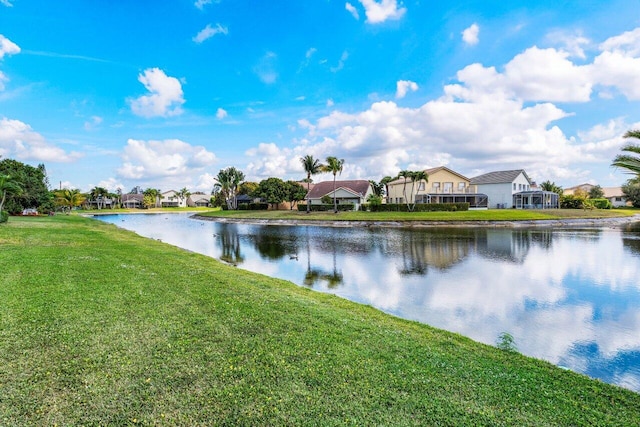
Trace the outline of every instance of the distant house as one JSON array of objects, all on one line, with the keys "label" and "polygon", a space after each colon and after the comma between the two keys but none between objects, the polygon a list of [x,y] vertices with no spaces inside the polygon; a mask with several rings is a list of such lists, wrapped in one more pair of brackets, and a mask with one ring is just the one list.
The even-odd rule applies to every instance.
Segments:
[{"label": "distant house", "polygon": [[115,207],[116,201],[111,198],[102,196],[98,196],[96,199],[88,198],[84,200],[83,204],[85,209],[112,209]]},{"label": "distant house", "polygon": [[618,207],[631,206],[631,202],[627,201],[622,191],[622,187],[604,187],[602,189],[604,193],[604,197],[608,199],[611,203],[613,207]]},{"label": "distant house", "polygon": [[491,172],[471,178],[470,183],[475,187],[477,192],[486,194],[488,197],[488,208],[510,208],[515,206],[513,195],[520,192],[531,192],[533,183],[523,169],[511,170]]},{"label": "distant house", "polygon": [[413,184],[412,179],[399,178],[387,184],[387,203],[392,203],[401,204],[406,203],[405,196],[410,202],[417,203],[469,203],[470,208],[481,209],[487,207],[487,197],[470,185],[470,181],[467,177],[444,166],[424,170],[428,176],[427,180],[422,180]]},{"label": "distant house", "polygon": [[[344,180],[335,182],[335,196],[338,204],[354,204],[354,210],[358,210],[361,204],[366,203],[367,198],[373,193],[370,183],[366,180]],[[310,204],[322,204],[322,198],[327,196],[333,199],[334,195],[334,181],[324,181],[315,184],[307,195]]]},{"label": "distant house", "polygon": [[122,207],[130,209],[139,209],[143,207],[143,202],[144,194],[122,194]]},{"label": "distant house", "polygon": [[161,207],[187,207],[187,201],[186,197],[182,197],[174,190],[170,190],[162,193],[160,201],[161,203]]},{"label": "distant house", "polygon": [[579,185],[563,189],[563,194],[566,195],[575,195],[576,193],[577,192],[588,193],[596,186],[588,183],[584,183]]},{"label": "distant house", "polygon": [[186,205],[190,207],[208,207],[212,204],[210,202],[211,196],[200,192],[197,192],[190,195],[189,196],[186,201]]},{"label": "distant house", "polygon": [[[632,205],[625,198],[621,187],[603,187],[604,198],[608,199],[614,207],[622,207]],[[577,191],[588,194],[596,185],[585,183],[575,186],[564,189],[563,194],[568,195],[575,195]]]}]

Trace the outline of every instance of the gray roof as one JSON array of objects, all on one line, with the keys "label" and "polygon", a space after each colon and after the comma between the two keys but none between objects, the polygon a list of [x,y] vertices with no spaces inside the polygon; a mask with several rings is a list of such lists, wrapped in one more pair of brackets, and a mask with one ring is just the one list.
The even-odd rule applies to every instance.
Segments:
[{"label": "gray roof", "polygon": [[500,171],[491,172],[471,178],[470,182],[472,185],[485,184],[494,184],[511,183],[522,173],[531,185],[531,181],[523,169],[516,170]]}]

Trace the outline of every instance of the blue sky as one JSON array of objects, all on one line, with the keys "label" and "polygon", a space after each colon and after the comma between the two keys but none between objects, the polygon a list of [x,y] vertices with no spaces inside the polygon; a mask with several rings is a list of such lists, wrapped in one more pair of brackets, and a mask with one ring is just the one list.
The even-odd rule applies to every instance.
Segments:
[{"label": "blue sky", "polygon": [[439,2],[382,0],[324,0],[259,2],[239,0],[99,1],[0,0],[0,156],[32,164],[45,163],[52,186],[87,189],[97,185],[127,191],[135,186],[210,191],[218,170],[234,165],[255,182],[274,175],[288,180],[305,177],[298,158],[307,154],[323,159],[332,155],[346,160],[341,179],[379,179],[405,169],[415,170],[444,165],[469,177],[496,170],[523,169],[538,183],[548,179],[566,187],[589,182],[607,187],[621,185],[628,176],[609,165],[626,141],[621,137],[627,130],[640,128],[640,18],[637,1],[532,1],[517,7],[502,1]]}]

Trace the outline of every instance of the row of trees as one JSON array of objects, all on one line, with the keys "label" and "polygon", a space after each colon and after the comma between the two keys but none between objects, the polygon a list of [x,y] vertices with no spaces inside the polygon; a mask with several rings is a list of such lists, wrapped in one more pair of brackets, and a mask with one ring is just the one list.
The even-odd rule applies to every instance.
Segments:
[{"label": "row of trees", "polygon": [[[259,183],[245,182],[245,174],[234,167],[230,167],[220,170],[214,179],[216,183],[213,190],[214,200],[214,205],[223,205],[230,210],[238,208],[237,197],[244,194],[255,198],[259,198],[274,206],[286,201],[290,203],[291,209],[309,193],[312,176],[324,172],[333,173],[334,191],[334,212],[337,212],[337,201],[335,195],[337,175],[342,172],[345,160],[332,156],[327,157],[325,165],[309,154],[300,159],[307,177],[303,181],[307,183],[306,192],[302,185],[294,181],[286,181],[273,177],[263,180]],[[310,212],[309,200],[307,200],[307,213]]]},{"label": "row of trees", "polygon": [[45,210],[53,209],[54,205],[53,197],[48,188],[48,181],[45,167],[42,163],[36,167],[33,167],[12,159],[2,159],[0,162],[0,222],[6,221],[9,214],[18,214],[28,208],[40,207]]}]

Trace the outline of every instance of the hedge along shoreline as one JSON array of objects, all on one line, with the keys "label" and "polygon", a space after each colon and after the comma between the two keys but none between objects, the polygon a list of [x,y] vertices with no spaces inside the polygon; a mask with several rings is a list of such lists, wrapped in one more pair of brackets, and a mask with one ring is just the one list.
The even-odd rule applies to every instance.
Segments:
[{"label": "hedge along shoreline", "polygon": [[[447,211],[451,212],[460,211],[469,211],[469,203],[420,203],[414,205],[413,212],[438,212]],[[411,212],[406,204],[380,204],[378,205],[366,204],[361,205],[361,210],[364,210],[372,212]]]}]

